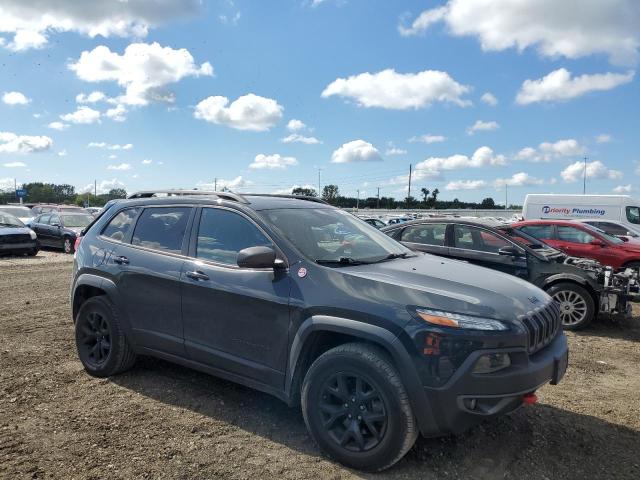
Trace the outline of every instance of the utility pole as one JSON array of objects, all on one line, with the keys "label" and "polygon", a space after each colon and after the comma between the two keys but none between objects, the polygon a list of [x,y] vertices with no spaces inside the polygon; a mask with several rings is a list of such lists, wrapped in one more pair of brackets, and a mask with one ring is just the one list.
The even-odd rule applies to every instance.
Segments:
[{"label": "utility pole", "polygon": [[508,185],[509,184],[505,183],[505,210],[509,209],[508,208]]},{"label": "utility pole", "polygon": [[380,207],[380,187],[377,187],[377,209],[381,208]]},{"label": "utility pole", "polygon": [[318,197],[321,197],[321,174],[322,168],[318,168]]},{"label": "utility pole", "polygon": [[217,178],[218,177],[214,178],[214,191],[217,191]]},{"label": "utility pole", "polygon": [[587,167],[587,156],[584,156],[584,163],[583,182],[583,195],[587,194],[586,193],[586,187]]},{"label": "utility pole", "polygon": [[356,210],[359,210],[359,198],[360,192],[358,188],[357,193],[357,201]]},{"label": "utility pole", "polygon": [[410,164],[409,172],[408,185],[408,193],[407,198],[410,198],[411,196],[411,188],[412,170],[412,165]]},{"label": "utility pole", "polygon": [[94,197],[97,197],[97,180],[94,179]]}]

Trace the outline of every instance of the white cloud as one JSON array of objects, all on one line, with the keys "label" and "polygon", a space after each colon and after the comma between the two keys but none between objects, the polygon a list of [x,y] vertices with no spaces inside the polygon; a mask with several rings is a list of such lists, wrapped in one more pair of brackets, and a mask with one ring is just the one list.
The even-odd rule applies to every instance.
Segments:
[{"label": "white cloud", "polygon": [[515,158],[519,160],[526,160],[534,162],[548,162],[554,159],[565,157],[570,157],[580,155],[585,153],[586,149],[580,145],[578,141],[574,139],[564,139],[554,142],[544,142],[539,145],[537,149],[530,147],[526,147],[522,149],[516,154]]},{"label": "white cloud", "polygon": [[122,55],[111,51],[107,46],[99,46],[90,51],[83,51],[79,59],[68,66],[82,80],[90,82],[113,81],[125,88],[125,94],[114,100],[124,105],[146,105],[152,101],[173,102],[173,94],[167,91],[165,87],[186,77],[213,76],[213,69],[209,61],[198,66],[187,49],[174,49],[170,47],[163,47],[155,41],[151,44],[141,43],[134,43],[127,46]]},{"label": "white cloud", "polygon": [[22,93],[17,91],[12,91],[8,92],[4,92],[2,99],[3,102],[8,105],[24,105],[29,104],[31,100]]},{"label": "white cloud", "polygon": [[528,79],[524,81],[516,97],[516,103],[524,105],[541,102],[551,102],[564,101],[581,96],[594,91],[604,91],[609,90],[632,81],[635,74],[632,70],[624,74],[607,72],[603,74],[583,75],[575,77],[566,69],[560,68],[537,80]]},{"label": "white cloud", "polygon": [[153,163],[151,159],[143,159],[141,163],[144,165],[149,165]]},{"label": "white cloud", "polygon": [[527,173],[524,172],[520,172],[513,175],[509,178],[498,178],[493,182],[493,186],[497,188],[507,185],[511,187],[542,185],[544,183],[543,180],[531,176]]},{"label": "white cloud", "polygon": [[5,163],[4,162],[3,167],[10,168],[23,168],[27,166],[27,164],[23,162],[17,161],[13,161],[15,162],[11,162]]},{"label": "white cloud", "polygon": [[631,193],[634,189],[631,184],[626,184],[628,185],[622,185],[616,186],[613,190],[614,193],[621,194],[626,194]]},{"label": "white cloud", "polygon": [[20,135],[9,132],[0,132],[0,153],[33,153],[46,151],[50,149],[53,144],[52,138],[45,136],[38,136]]},{"label": "white cloud", "polygon": [[301,185],[295,184],[288,188],[280,189],[271,192],[272,194],[281,195],[288,195],[292,194],[293,190],[299,188],[309,189],[315,191],[317,191],[317,186],[311,185],[312,184]]},{"label": "white cloud", "polygon": [[133,148],[133,144],[129,143],[125,144],[109,144],[105,142],[90,142],[87,146],[87,148],[98,148],[110,150],[130,150]]},{"label": "white cloud", "polygon": [[[98,182],[96,186],[97,194],[104,194],[108,193],[111,189],[125,188],[125,184],[115,178],[109,180],[105,180]],[[94,193],[94,183],[90,183],[83,187],[76,189],[80,193]]]},{"label": "white cloud", "polygon": [[31,48],[40,48],[47,44],[49,35],[60,32],[76,32],[93,38],[99,35],[105,37],[145,37],[149,29],[181,17],[191,16],[200,11],[202,7],[200,0],[167,0],[151,2],[144,0],[105,0],[98,2],[85,2],[74,0],[41,1],[31,0],[3,0],[0,10],[0,32],[14,34],[13,40],[4,46],[11,50],[21,51]]},{"label": "white cloud", "polygon": [[441,135],[437,135],[425,134],[426,135],[414,136],[408,139],[408,142],[413,143],[417,143],[417,142],[429,144],[436,143],[444,142],[447,138]]},{"label": "white cloud", "polygon": [[307,127],[305,123],[298,119],[291,119],[287,124],[286,128],[290,131],[294,132],[306,129]]},{"label": "white cloud", "polygon": [[[14,178],[0,178],[0,192],[5,191],[13,191],[14,187]],[[22,186],[19,183],[18,186]]]},{"label": "white cloud", "polygon": [[612,136],[609,134],[600,134],[595,137],[596,142],[600,144],[612,142]]},{"label": "white cloud", "polygon": [[358,139],[344,144],[333,152],[331,163],[347,163],[358,162],[381,161],[382,158],[377,148],[376,148],[370,143],[360,139]]},{"label": "white cloud", "polygon": [[67,150],[65,149],[61,149],[57,154],[57,156],[62,157],[64,157],[68,155]]},{"label": "white cloud", "polygon": [[252,184],[252,182],[247,180],[242,176],[238,176],[230,180],[220,178],[219,177],[215,183],[202,182],[198,182],[195,186],[199,189],[213,191],[215,187],[219,191],[225,188],[232,190],[236,190],[248,186]]},{"label": "white cloud", "polygon": [[417,73],[399,74],[392,69],[388,69],[372,74],[368,72],[346,78],[338,78],[326,87],[322,94],[324,98],[336,95],[352,99],[359,105],[365,107],[376,107],[401,110],[422,108],[434,102],[443,102],[452,103],[459,106],[466,106],[472,103],[462,98],[471,88],[458,83],[447,72],[432,70],[427,70]]},{"label": "white cloud", "polygon": [[482,131],[490,131],[499,129],[500,125],[495,121],[491,121],[485,122],[486,121],[477,120],[473,125],[467,128],[467,134],[472,136],[475,132]]},{"label": "white cloud", "polygon": [[106,116],[111,119],[118,122],[122,122],[126,120],[125,114],[127,113],[127,109],[122,104],[118,104],[116,107],[108,109],[105,113]]},{"label": "white cloud", "polygon": [[124,171],[129,170],[132,168],[130,164],[126,163],[120,163],[122,164],[114,165],[108,165],[107,168],[109,170],[117,170]]},{"label": "white cloud", "polygon": [[293,133],[281,139],[282,143],[295,143],[314,144],[318,144],[323,143],[315,137],[311,136],[305,136],[297,133]]},{"label": "white cloud", "polygon": [[391,147],[386,150],[385,155],[389,156],[393,156],[404,155],[407,153],[407,150],[399,148],[393,147]]},{"label": "white cloud", "polygon": [[481,97],[481,101],[486,104],[490,106],[495,106],[498,104],[498,100],[492,93],[488,92],[485,92]]},{"label": "white cloud", "polygon": [[76,103],[95,103],[107,100],[106,96],[103,92],[99,91],[94,91],[89,94],[80,93],[76,97]]},{"label": "white cloud", "polygon": [[62,122],[56,121],[55,121],[48,124],[47,127],[56,130],[61,131],[65,130],[70,127],[69,126],[68,124]]},{"label": "white cloud", "polygon": [[450,191],[467,190],[476,190],[488,187],[487,184],[484,180],[461,180],[459,181],[453,181],[448,183],[445,187],[445,189]]},{"label": "white cloud", "polygon": [[[587,178],[598,179],[611,179],[613,180],[622,178],[622,172],[608,168],[600,161],[595,161],[591,162],[588,162],[586,168],[586,174]],[[561,173],[561,176],[565,182],[569,183],[574,182],[583,178],[585,170],[583,162],[578,161],[566,167]]]},{"label": "white cloud", "polygon": [[240,97],[229,105],[229,99],[222,96],[210,96],[197,104],[194,114],[195,118],[201,119],[212,123],[225,125],[240,130],[267,131],[271,128],[282,118],[283,108],[277,101],[250,93]]},{"label": "white cloud", "polygon": [[416,165],[416,171],[433,172],[434,175],[438,175],[442,170],[453,170],[469,168],[478,168],[488,166],[502,166],[506,165],[506,158],[502,155],[495,155],[492,149],[486,146],[477,149],[470,158],[466,155],[458,154],[447,157],[431,157],[421,162]]},{"label": "white cloud", "polygon": [[83,106],[79,106],[75,112],[67,113],[69,114],[60,115],[60,118],[65,121],[76,124],[90,124],[95,123],[100,121],[101,114],[100,112],[89,107]]},{"label": "white cloud", "polygon": [[267,155],[261,154],[257,154],[254,160],[248,167],[252,169],[267,169],[271,170],[278,169],[283,170],[290,166],[294,166],[298,165],[297,159],[293,157],[284,157],[278,154]]},{"label": "white cloud", "polygon": [[637,8],[637,0],[596,0],[592,1],[578,0],[495,0],[449,0],[446,5],[422,12],[410,26],[399,25],[400,33],[404,35],[417,35],[423,33],[433,24],[442,21],[447,25],[449,33],[455,36],[473,36],[479,39],[482,49],[486,51],[500,51],[512,48],[522,51],[528,48],[536,48],[540,55],[552,58],[562,56],[573,59],[594,54],[605,54],[614,64],[632,64],[637,61],[640,44],[640,19]]}]

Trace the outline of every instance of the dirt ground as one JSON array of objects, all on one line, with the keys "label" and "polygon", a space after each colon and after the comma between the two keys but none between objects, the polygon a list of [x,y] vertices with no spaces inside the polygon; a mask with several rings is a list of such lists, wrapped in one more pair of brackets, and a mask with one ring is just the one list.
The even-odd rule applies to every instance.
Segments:
[{"label": "dirt ground", "polygon": [[0,478],[311,478],[450,479],[467,478],[524,479],[640,478],[640,318],[621,324],[600,321],[582,334],[569,334],[571,357],[568,372],[560,386],[545,386],[539,393],[540,403],[484,424],[460,436],[426,440],[422,438],[400,463],[380,475],[362,475],[324,459],[308,436],[299,409],[290,409],[274,397],[161,361],[142,358],[131,372],[111,379],[97,379],[87,376],[76,357],[68,301],[72,256],[42,251],[37,257],[0,259]]}]

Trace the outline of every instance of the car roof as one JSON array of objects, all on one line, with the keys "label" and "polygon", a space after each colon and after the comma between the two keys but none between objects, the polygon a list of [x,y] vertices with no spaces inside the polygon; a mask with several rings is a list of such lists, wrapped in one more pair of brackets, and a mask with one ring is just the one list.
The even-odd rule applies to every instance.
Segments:
[{"label": "car roof", "polygon": [[479,218],[477,219],[464,219],[448,217],[444,217],[440,218],[424,218],[413,220],[399,224],[390,225],[380,230],[387,231],[403,227],[402,228],[413,225],[426,224],[437,224],[448,223],[463,224],[471,226],[478,226],[488,228],[494,228],[499,225],[494,222],[486,222]]},{"label": "car roof", "polygon": [[522,226],[525,225],[546,225],[544,224],[553,225],[574,225],[582,223],[574,220],[566,220],[544,219],[536,219],[534,220],[527,220],[516,222],[514,222],[514,225]]}]

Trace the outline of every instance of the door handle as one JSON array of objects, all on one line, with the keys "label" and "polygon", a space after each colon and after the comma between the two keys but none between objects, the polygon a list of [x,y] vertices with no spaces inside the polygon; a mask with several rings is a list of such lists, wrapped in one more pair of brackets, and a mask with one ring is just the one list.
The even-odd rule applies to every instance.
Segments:
[{"label": "door handle", "polygon": [[129,260],[127,257],[123,256],[118,256],[114,258],[114,263],[121,265],[127,265],[129,264]]},{"label": "door handle", "polygon": [[198,271],[190,271],[185,273],[186,276],[194,280],[200,281],[200,280],[204,281],[209,280],[209,276],[202,272]]}]

